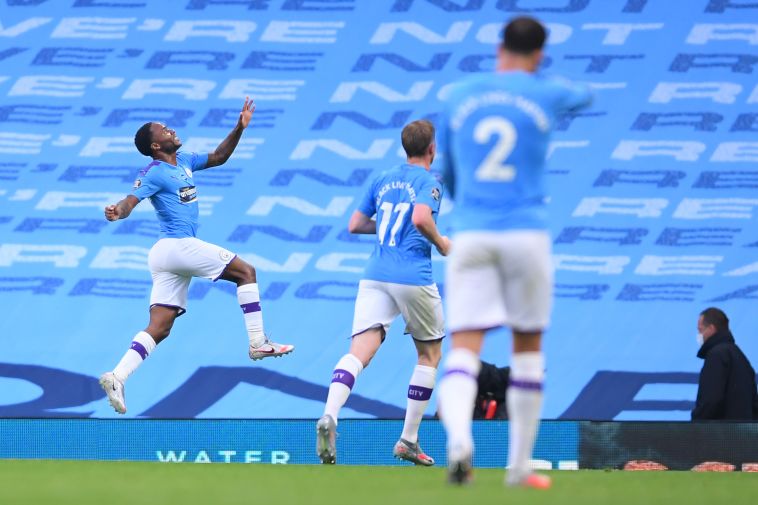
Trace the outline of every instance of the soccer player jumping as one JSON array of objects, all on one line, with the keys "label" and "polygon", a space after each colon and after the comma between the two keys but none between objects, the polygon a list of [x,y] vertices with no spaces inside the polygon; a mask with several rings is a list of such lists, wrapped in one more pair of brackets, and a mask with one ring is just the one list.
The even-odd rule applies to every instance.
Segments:
[{"label": "soccer player jumping", "polygon": [[545,364],[541,346],[542,333],[549,323],[552,300],[553,274],[551,260],[551,242],[548,234],[544,166],[551,128],[558,114],[588,105],[592,98],[588,88],[537,75],[547,31],[537,20],[522,16],[507,23],[497,58],[497,72],[464,80],[453,87],[447,101],[439,134],[441,146],[445,146],[445,182],[456,203],[451,214],[455,233],[446,271],[447,313],[453,348],[445,360],[445,372],[439,387],[439,412],[448,436],[448,480],[458,485],[470,481],[473,449],[472,418],[484,331],[508,325],[513,333],[510,385],[506,392],[510,422],[507,485],[546,488],[550,486],[549,477],[533,473],[529,465],[541,412]]},{"label": "soccer player jumping", "polygon": [[339,411],[348,399],[356,379],[378,351],[393,320],[401,313],[406,324],[405,332],[412,336],[418,355],[418,361],[410,380],[405,421],[402,433],[393,450],[395,457],[425,466],[433,466],[434,460],[423,452],[418,442],[418,428],[434,388],[437,367],[441,357],[441,340],[444,336],[443,309],[437,287],[432,278],[431,245],[435,246],[440,254],[447,255],[450,245],[449,239],[439,233],[436,224],[442,193],[441,183],[428,172],[436,154],[435,131],[430,121],[420,120],[408,124],[401,132],[402,145],[407,155],[407,162],[380,174],[373,180],[349,222],[348,228],[351,233],[376,235],[375,247],[359,286],[355,307],[350,351],[335,366],[323,416],[317,421],[317,453],[323,464],[336,463],[335,435]]},{"label": "soccer player jumping", "polygon": [[181,142],[175,131],[160,123],[150,122],[140,127],[135,136],[135,145],[141,154],[152,157],[153,161],[140,171],[134,185],[132,193],[117,203],[106,207],[104,212],[107,220],[114,221],[127,218],[141,200],[149,198],[155,209],[160,227],[160,237],[151,249],[148,258],[153,284],[150,300],[150,319],[147,327],[135,335],[130,347],[113,370],[102,375],[99,379],[111,405],[120,414],[126,413],[124,383],[163,339],[169,335],[175,319],[186,311],[188,288],[192,277],[203,277],[214,281],[221,279],[237,284],[237,295],[249,337],[249,357],[254,360],[285,355],[293,351],[295,346],[270,342],[264,333],[259,293],[255,268],[229,251],[196,238],[198,223],[198,199],[193,177],[195,171],[222,165],[230,158],[251,118],[255,107],[253,101],[246,98],[235,127],[212,153],[204,154],[180,152]]}]

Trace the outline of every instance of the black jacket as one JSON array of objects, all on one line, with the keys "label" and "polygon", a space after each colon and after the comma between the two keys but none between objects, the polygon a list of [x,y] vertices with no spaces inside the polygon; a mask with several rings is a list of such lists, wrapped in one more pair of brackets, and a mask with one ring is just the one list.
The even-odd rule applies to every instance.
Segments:
[{"label": "black jacket", "polygon": [[474,419],[485,419],[490,402],[494,401],[496,404],[494,415],[491,419],[508,419],[506,399],[506,392],[509,382],[510,367],[498,367],[492,364],[482,361],[482,365],[477,379],[478,387],[473,416]]},{"label": "black jacket", "polygon": [[717,333],[707,339],[698,352],[697,356],[705,361],[699,377],[699,385],[695,407],[691,414],[692,420],[745,420],[758,419],[758,393],[756,389],[756,377],[755,372],[748,360],[736,344],[730,331],[726,330]]}]

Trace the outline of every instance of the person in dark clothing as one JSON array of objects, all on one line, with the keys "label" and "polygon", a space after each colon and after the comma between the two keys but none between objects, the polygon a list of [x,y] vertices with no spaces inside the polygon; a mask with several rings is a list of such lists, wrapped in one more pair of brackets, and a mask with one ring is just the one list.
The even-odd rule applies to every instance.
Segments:
[{"label": "person in dark clothing", "polygon": [[[480,370],[477,379],[477,394],[475,400],[474,409],[472,418],[478,420],[508,420],[508,415],[506,397],[506,392],[509,384],[510,370],[510,366],[499,367],[491,363],[482,361]],[[435,413],[435,417],[439,419],[439,411]]]},{"label": "person in dark clothing", "polygon": [[758,396],[755,371],[746,357],[737,345],[729,329],[729,321],[725,313],[717,308],[708,308],[701,312],[698,321],[698,340],[702,342],[697,356],[705,361],[700,374],[696,404],[691,414],[692,420],[749,420],[758,419]]},{"label": "person in dark clothing", "polygon": [[498,367],[493,364],[482,361],[480,371],[478,375],[477,384],[478,388],[473,415],[473,419],[508,419],[508,415],[506,401],[506,391],[509,383],[510,367]]}]

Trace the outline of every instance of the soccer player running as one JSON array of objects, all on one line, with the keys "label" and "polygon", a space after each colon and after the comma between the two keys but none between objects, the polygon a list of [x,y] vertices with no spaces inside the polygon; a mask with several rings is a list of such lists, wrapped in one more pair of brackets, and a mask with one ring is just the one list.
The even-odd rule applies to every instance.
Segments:
[{"label": "soccer player running", "polygon": [[382,173],[373,180],[347,225],[349,232],[359,234],[376,234],[375,247],[359,286],[355,304],[350,350],[335,365],[323,416],[317,421],[317,453],[322,463],[333,465],[336,461],[335,437],[339,411],[348,399],[357,377],[369,364],[381,345],[393,320],[401,313],[406,324],[405,332],[412,336],[418,355],[418,361],[410,380],[405,421],[401,437],[392,450],[395,457],[426,466],[434,465],[434,460],[423,452],[418,442],[418,429],[435,384],[437,367],[441,357],[441,340],[445,336],[441,297],[432,278],[431,245],[443,256],[448,254],[450,240],[439,233],[436,224],[442,193],[441,183],[428,172],[436,154],[435,131],[430,121],[420,120],[408,124],[401,132],[402,145],[407,155],[407,162]]},{"label": "soccer player running", "polygon": [[140,171],[134,184],[132,193],[117,203],[106,207],[104,212],[107,220],[114,221],[127,218],[141,200],[149,198],[155,209],[160,227],[160,237],[151,249],[148,258],[153,284],[150,300],[150,317],[148,327],[136,334],[129,348],[114,369],[100,376],[100,384],[106,392],[109,402],[118,413],[125,414],[124,383],[163,339],[169,335],[175,319],[186,311],[188,288],[192,277],[231,281],[237,285],[237,295],[249,337],[249,357],[254,360],[270,357],[278,357],[293,351],[295,346],[275,343],[268,340],[264,333],[259,293],[255,269],[230,251],[196,238],[198,223],[198,199],[193,177],[194,172],[224,164],[230,158],[251,118],[255,107],[253,101],[246,98],[235,127],[212,153],[205,154],[180,152],[181,142],[174,130],[158,122],[149,122],[140,127],[135,136],[135,145],[141,154],[152,157],[153,161]]},{"label": "soccer player running", "polygon": [[452,351],[447,355],[439,392],[439,412],[448,436],[448,481],[460,484],[470,481],[473,449],[472,418],[484,331],[508,325],[513,332],[510,384],[506,394],[510,422],[507,485],[546,488],[550,486],[549,477],[533,473],[529,465],[541,411],[545,365],[541,345],[542,334],[549,322],[552,300],[551,243],[547,229],[546,196],[543,171],[550,131],[557,115],[589,104],[592,98],[588,88],[536,75],[546,37],[545,28],[534,18],[519,17],[506,24],[497,57],[497,72],[464,80],[453,87],[446,103],[439,142],[446,145],[445,183],[454,198],[452,251],[446,269],[448,327],[452,335]]}]

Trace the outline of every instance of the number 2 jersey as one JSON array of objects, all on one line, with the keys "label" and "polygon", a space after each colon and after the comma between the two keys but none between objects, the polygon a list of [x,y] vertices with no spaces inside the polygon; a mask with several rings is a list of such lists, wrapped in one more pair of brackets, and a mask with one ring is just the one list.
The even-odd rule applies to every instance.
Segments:
[{"label": "number 2 jersey", "polygon": [[193,179],[193,172],[206,168],[208,155],[204,154],[177,152],[176,166],[156,159],[140,171],[134,185],[132,194],[141,201],[145,198],[149,198],[155,209],[160,227],[160,238],[175,238],[196,237],[199,213],[196,188]]},{"label": "number 2 jersey", "polygon": [[483,75],[461,81],[452,88],[444,109],[438,135],[444,154],[444,178],[447,189],[454,198],[455,206],[452,216],[452,226],[457,231],[476,230],[547,229],[546,192],[543,174],[550,133],[558,115],[589,105],[592,97],[588,87],[575,85],[559,78],[546,78],[519,70]]},{"label": "number 2 jersey", "polygon": [[442,196],[442,187],[438,179],[422,167],[405,163],[379,174],[373,181],[362,198],[357,210],[370,218],[376,213],[376,245],[365,270],[364,279],[411,285],[433,285],[431,259],[432,244],[412,224],[412,213],[416,204],[425,204],[431,208],[433,217],[436,221]]}]

